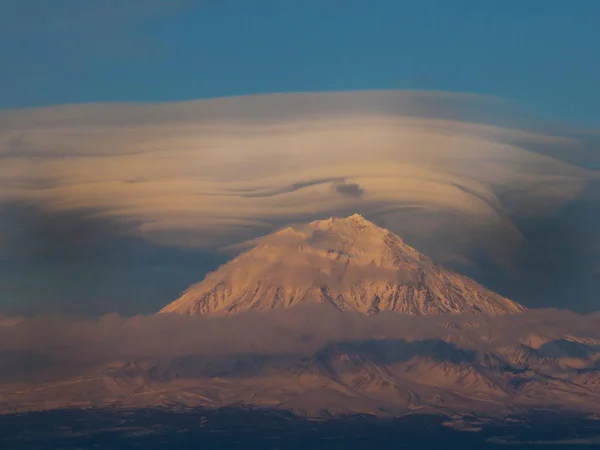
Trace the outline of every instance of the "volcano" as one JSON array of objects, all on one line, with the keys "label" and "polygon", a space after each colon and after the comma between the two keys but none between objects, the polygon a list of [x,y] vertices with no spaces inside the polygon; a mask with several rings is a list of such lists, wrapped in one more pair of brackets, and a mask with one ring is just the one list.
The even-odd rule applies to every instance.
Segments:
[{"label": "volcano", "polygon": [[408,245],[397,235],[356,214],[349,217],[314,221],[306,225],[291,226],[257,240],[255,246],[208,275],[204,280],[188,288],[181,297],[161,310],[160,313],[179,313],[189,315],[233,314],[249,310],[263,311],[311,303],[327,303],[342,311],[356,311],[371,315],[384,311],[391,311],[414,315],[471,313],[491,316],[518,313],[526,310],[523,306],[489,290],[470,279],[438,264]]}]

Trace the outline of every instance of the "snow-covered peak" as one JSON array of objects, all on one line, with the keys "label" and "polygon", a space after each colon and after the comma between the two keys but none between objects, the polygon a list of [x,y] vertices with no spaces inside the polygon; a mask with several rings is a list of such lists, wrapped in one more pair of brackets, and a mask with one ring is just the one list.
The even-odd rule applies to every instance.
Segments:
[{"label": "snow-covered peak", "polygon": [[412,314],[434,314],[467,312],[481,314],[502,314],[522,311],[523,307],[488,290],[467,278],[441,267],[405,243],[396,235],[356,214],[346,218],[331,218],[288,227],[257,240],[257,245],[207,276],[204,281],[189,288],[181,298],[164,308],[161,312],[177,312],[189,314],[231,313],[250,309],[263,310],[306,303],[330,303],[340,310],[359,311],[370,314],[385,310],[397,311]]},{"label": "snow-covered peak", "polygon": [[380,228],[359,214],[354,214],[346,218],[341,218],[331,217],[326,220],[317,220],[310,223],[309,225],[320,229],[324,229],[337,230],[341,232],[348,232],[352,230],[359,231],[363,231],[367,229],[376,230],[382,232],[387,232],[387,230]]},{"label": "snow-covered peak", "polygon": [[274,255],[284,253],[298,257],[297,253],[320,255],[328,259],[335,258],[342,258],[355,265],[372,265],[384,268],[395,269],[393,263],[400,258],[417,261],[426,258],[412,248],[405,245],[399,237],[386,229],[379,227],[358,214],[345,218],[333,218],[314,221],[307,225],[297,225],[283,229],[271,235],[266,236],[258,241],[258,245],[251,251],[253,255],[269,252]]}]

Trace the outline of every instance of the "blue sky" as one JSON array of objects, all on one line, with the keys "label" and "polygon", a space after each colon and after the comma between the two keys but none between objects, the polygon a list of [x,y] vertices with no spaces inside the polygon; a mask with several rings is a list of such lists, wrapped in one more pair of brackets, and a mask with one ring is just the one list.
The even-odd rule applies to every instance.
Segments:
[{"label": "blue sky", "polygon": [[167,101],[270,92],[377,89],[429,89],[479,93],[515,100],[536,111],[589,126],[600,125],[600,2],[593,0],[564,1],[552,0],[508,0],[500,2],[468,0],[287,0],[132,0],[126,1],[52,0],[0,0],[0,108],[101,101]]}]

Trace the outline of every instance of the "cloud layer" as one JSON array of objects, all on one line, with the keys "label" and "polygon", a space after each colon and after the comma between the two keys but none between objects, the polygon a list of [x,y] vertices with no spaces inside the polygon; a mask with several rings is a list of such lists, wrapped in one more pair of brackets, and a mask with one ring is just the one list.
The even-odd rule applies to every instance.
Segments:
[{"label": "cloud layer", "polygon": [[479,316],[425,316],[419,317],[390,313],[384,313],[371,317],[352,312],[342,313],[325,305],[308,305],[262,313],[245,312],[231,317],[203,317],[166,314],[125,318],[112,314],[93,321],[58,315],[42,316],[26,319],[0,318],[0,381],[23,381],[33,376],[49,377],[58,374],[82,374],[98,365],[119,361],[175,358],[192,355],[207,355],[211,356],[256,354],[271,355],[309,355],[330,343],[379,339],[404,339],[411,341],[442,339],[452,342],[460,342],[461,348],[485,351],[486,346],[497,348],[537,340],[537,345],[570,336],[575,336],[583,342],[600,339],[600,333],[597,327],[598,314],[584,315],[552,309],[536,310],[517,315],[498,317],[491,319]]},{"label": "cloud layer", "polygon": [[[563,208],[579,200],[584,207],[598,203],[596,184],[598,173],[583,166],[595,157],[586,140],[567,132],[553,133],[539,127],[527,132],[526,121],[517,126],[503,113],[489,114],[507,107],[499,101],[467,95],[423,92],[360,92],[350,93],[270,95],[158,105],[109,104],[68,106],[0,113],[0,201],[6,205],[33,205],[45,214],[78,214],[88,219],[118,224],[119,233],[163,245],[212,251],[262,235],[291,222],[302,222],[358,212],[402,236],[407,242],[437,260],[477,272],[481,261],[509,273],[529,238],[524,233],[523,226],[560,215]],[[15,223],[0,228],[0,242],[13,240]]]}]

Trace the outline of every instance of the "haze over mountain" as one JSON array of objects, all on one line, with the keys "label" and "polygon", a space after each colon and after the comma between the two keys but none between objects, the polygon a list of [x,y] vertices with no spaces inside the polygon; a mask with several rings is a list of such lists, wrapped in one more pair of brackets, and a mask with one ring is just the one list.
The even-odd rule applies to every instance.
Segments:
[{"label": "haze over mountain", "polygon": [[356,214],[346,218],[332,218],[289,227],[244,245],[252,247],[186,291],[182,297],[152,316],[127,319],[107,315],[95,323],[48,317],[0,321],[0,413],[87,406],[132,408],[163,407],[171,409],[241,405],[288,411],[310,417],[329,417],[347,414],[369,414],[379,416],[402,416],[408,414],[443,414],[452,426],[468,428],[488,419],[500,420],[510,414],[523,417],[539,408],[600,417],[600,340],[596,315],[581,316],[567,311],[527,309],[438,264],[403,242],[398,236]]},{"label": "haze over mountain", "polygon": [[552,310],[530,310],[517,314],[491,316],[469,314],[412,316],[388,311],[372,316],[314,304],[260,311],[248,311],[226,316],[189,316],[178,314],[160,314],[129,319],[106,317],[94,323],[57,318],[26,319],[0,326],[0,413],[8,413],[74,407],[165,408],[178,410],[198,406],[213,408],[241,405],[288,411],[310,417],[330,417],[345,414],[370,414],[378,416],[402,416],[408,414],[444,414],[453,426],[464,427],[464,421],[501,420],[541,409],[600,417],[600,335],[596,317]]},{"label": "haze over mountain", "polygon": [[445,314],[468,313],[493,315],[523,312],[525,307],[492,292],[466,277],[444,268],[406,244],[395,234],[356,214],[349,217],[314,221],[307,225],[288,227],[256,241],[256,245],[209,275],[201,282],[191,287],[178,299],[161,310],[162,314],[171,312],[187,314],[228,314],[248,310],[261,311],[310,303],[327,303],[342,311],[356,311],[371,315],[385,310],[410,314]]}]

